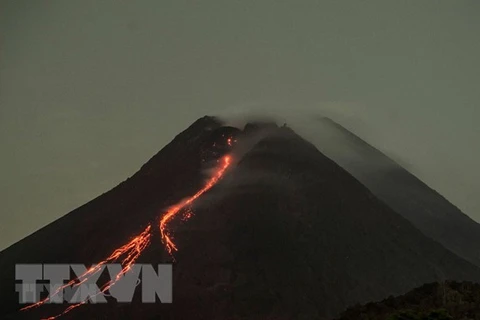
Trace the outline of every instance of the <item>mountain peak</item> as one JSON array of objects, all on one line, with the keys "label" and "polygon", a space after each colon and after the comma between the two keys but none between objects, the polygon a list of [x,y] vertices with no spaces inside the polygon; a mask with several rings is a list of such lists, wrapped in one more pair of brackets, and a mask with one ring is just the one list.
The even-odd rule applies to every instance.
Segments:
[{"label": "mountain peak", "polygon": [[[101,261],[118,263],[113,253],[139,247],[138,255],[126,255],[138,259],[126,261],[153,264],[174,263],[173,285],[174,291],[173,304],[142,304],[138,301],[122,306],[122,313],[136,319],[173,318],[232,319],[299,318],[320,319],[337,315],[349,305],[383,298],[391,294],[399,294],[424,283],[446,279],[461,280],[480,280],[480,270],[424,235],[409,222],[379,200],[357,180],[288,127],[279,127],[275,124],[248,123],[243,130],[223,125],[214,118],[205,117],[196,121],[157,154],[131,179],[33,234],[0,253],[0,266],[4,271],[0,276],[2,304],[0,314],[15,319],[50,316],[64,311],[66,305],[46,304],[32,310],[20,311],[15,292],[15,263],[74,263],[92,264]],[[97,305],[86,304],[68,314],[69,319],[86,319],[101,316],[107,318],[116,317],[118,305],[112,302],[99,309]],[[142,240],[141,246],[130,246],[137,239]]]}]

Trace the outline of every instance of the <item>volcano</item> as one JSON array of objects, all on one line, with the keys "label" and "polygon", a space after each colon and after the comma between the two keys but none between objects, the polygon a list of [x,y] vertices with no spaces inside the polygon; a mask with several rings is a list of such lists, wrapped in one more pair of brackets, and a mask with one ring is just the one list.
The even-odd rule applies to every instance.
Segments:
[{"label": "volcano", "polygon": [[[480,269],[452,252],[420,231],[408,220],[381,201],[359,181],[288,127],[279,127],[272,123],[251,123],[240,129],[226,126],[216,118],[205,117],[196,121],[151,159],[134,175],[113,189],[39,230],[0,253],[1,316],[8,319],[326,319],[337,315],[348,306],[404,293],[425,283],[444,280],[461,280],[480,281]],[[15,263],[56,263],[93,265],[112,262],[121,263],[125,274],[133,263],[173,263],[173,304],[142,303],[136,294],[132,303],[80,304],[74,308],[70,305],[43,303],[29,307],[18,304],[18,295],[15,291]],[[105,282],[101,287],[106,292],[114,283]],[[87,271],[86,277],[98,271],[93,267]]]},{"label": "volcano", "polygon": [[[465,214],[448,200],[389,157],[339,124],[328,118],[320,118],[318,130],[323,134],[318,135],[315,142],[322,152],[344,168],[367,187],[380,199],[389,205],[397,212],[413,223],[418,229],[456,254],[480,267],[480,225]],[[337,146],[330,143],[331,139],[340,142]]]}]

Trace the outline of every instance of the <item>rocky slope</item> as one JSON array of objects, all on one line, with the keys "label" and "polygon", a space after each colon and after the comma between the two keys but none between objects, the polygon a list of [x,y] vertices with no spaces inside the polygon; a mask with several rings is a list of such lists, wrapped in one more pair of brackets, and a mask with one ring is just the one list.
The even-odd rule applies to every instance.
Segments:
[{"label": "rocky slope", "polygon": [[[242,130],[226,127],[214,118],[205,117],[199,120],[178,136],[140,169],[134,176],[115,188],[24,239],[0,253],[1,315],[14,319],[33,319],[59,313],[66,305],[47,305],[20,313],[13,281],[15,263],[77,263],[88,264],[100,261],[151,223],[153,227],[151,242],[139,258],[138,263],[167,263],[173,261],[161,240],[157,225],[165,209],[198,191],[205,183],[205,169],[209,162],[227,153],[232,155],[234,163],[222,179],[194,203],[189,221],[175,220],[171,226],[178,252],[174,252],[173,304],[141,304],[138,298],[131,304],[98,304],[79,307],[61,318],[71,319],[327,319],[337,315],[348,306],[403,293],[424,283],[446,279],[479,281],[480,269],[457,256],[423,234],[407,220],[379,200],[356,179],[289,128],[263,124],[249,124]],[[239,142],[233,147],[224,140],[231,136]]]}]

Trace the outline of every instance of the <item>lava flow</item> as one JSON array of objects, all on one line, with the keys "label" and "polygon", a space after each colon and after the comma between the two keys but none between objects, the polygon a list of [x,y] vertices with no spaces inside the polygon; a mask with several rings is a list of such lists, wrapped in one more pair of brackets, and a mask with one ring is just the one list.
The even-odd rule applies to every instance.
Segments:
[{"label": "lava flow", "polygon": [[[102,266],[106,264],[115,262],[122,257],[121,263],[123,267],[121,271],[117,274],[115,278],[107,282],[96,295],[103,293],[116,283],[125,273],[129,271],[131,267],[151,241],[151,225],[149,224],[146,229],[128,243],[113,251],[109,257],[88,269],[87,271],[78,277],[70,281],[66,284],[60,287],[46,298],[38,302],[21,309],[22,311],[41,306],[50,300],[50,296],[54,296],[69,286],[73,288],[77,287],[89,279],[92,275],[96,274],[102,270]],[[62,313],[52,317],[47,318],[47,320],[52,320],[57,318],[86,303],[88,299],[79,303],[72,305],[65,309]]]},{"label": "lava flow", "polygon": [[[139,257],[145,248],[150,244],[152,235],[151,228],[150,223],[143,231],[129,242],[113,251],[107,258],[90,268],[80,276],[70,281],[66,284],[60,287],[46,298],[38,302],[20,309],[22,311],[38,307],[48,302],[51,296],[55,296],[68,287],[74,288],[79,286],[86,281],[92,276],[103,270],[101,266],[119,261],[123,267],[121,271],[112,279],[105,283],[95,295],[103,294],[114,285],[124,274],[130,270],[132,266]],[[177,251],[177,248],[172,240],[170,233],[167,229],[167,224],[183,209],[189,206],[203,194],[213,187],[222,177],[231,163],[231,157],[227,155],[222,158],[222,164],[207,182],[205,186],[188,199],[184,200],[170,208],[160,219],[160,231],[162,240],[169,254],[172,256],[173,250]],[[71,305],[58,315],[49,317],[43,320],[53,320],[88,302],[89,298],[76,304]],[[190,211],[184,217],[185,220],[192,216]]]},{"label": "lava flow", "polygon": [[183,209],[191,205],[193,202],[210,189],[220,180],[231,163],[231,156],[227,155],[222,158],[223,165],[219,167],[215,173],[207,182],[204,187],[188,199],[184,200],[170,208],[162,217],[160,220],[160,224],[159,226],[162,240],[169,254],[173,256],[173,252],[178,250],[175,244],[172,239],[171,234],[167,229],[167,224]]}]

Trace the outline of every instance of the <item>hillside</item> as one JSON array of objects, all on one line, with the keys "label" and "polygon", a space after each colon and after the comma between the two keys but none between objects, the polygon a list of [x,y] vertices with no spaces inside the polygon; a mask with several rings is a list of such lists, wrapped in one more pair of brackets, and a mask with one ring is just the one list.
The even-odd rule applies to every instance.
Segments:
[{"label": "hillside", "polygon": [[[317,147],[325,154],[341,166],[370,189],[372,193],[414,224],[418,229],[453,252],[480,267],[480,225],[465,214],[441,195],[387,156],[337,123],[328,118],[321,118],[319,122],[319,133],[315,139]],[[338,142],[332,145],[331,141]]]},{"label": "hillside", "polygon": [[342,316],[336,320],[436,320],[471,320],[480,319],[480,284],[476,284],[468,282],[442,282],[426,284],[409,292],[404,295],[396,297],[392,296],[382,301],[373,303],[369,303],[363,306],[357,306],[350,308],[342,314]]},{"label": "hillside", "polygon": [[[408,221],[378,199],[356,179],[289,128],[266,124],[250,124],[240,129],[225,127],[214,118],[204,117],[179,135],[140,169],[134,176],[117,187],[38,231],[0,253],[2,300],[0,315],[12,319],[29,319],[54,315],[63,312],[65,305],[43,305],[35,309],[17,312],[19,307],[13,281],[15,263],[94,263],[100,261],[150,225],[148,242],[136,262],[150,264],[173,263],[173,304],[142,304],[138,299],[130,304],[111,303],[84,305],[60,318],[69,319],[327,319],[337,315],[348,306],[404,293],[425,283],[447,279],[480,281],[480,269],[457,256],[423,234]],[[178,251],[173,250],[173,259],[158,228],[166,213],[192,197],[196,199],[186,210],[190,219],[172,219],[167,231]],[[221,178],[206,189],[212,165],[228,154],[233,163]]]}]

